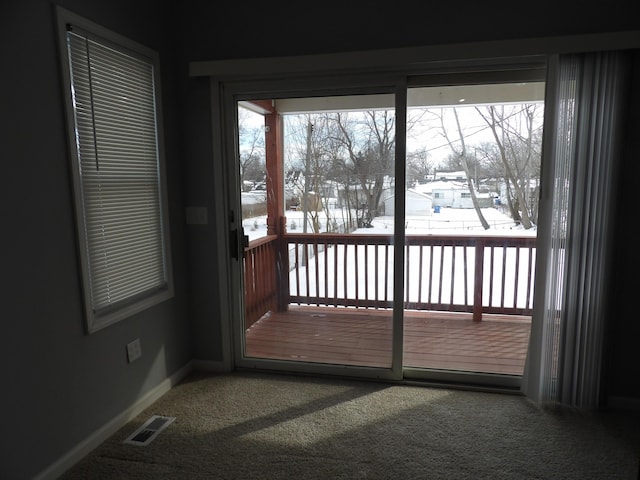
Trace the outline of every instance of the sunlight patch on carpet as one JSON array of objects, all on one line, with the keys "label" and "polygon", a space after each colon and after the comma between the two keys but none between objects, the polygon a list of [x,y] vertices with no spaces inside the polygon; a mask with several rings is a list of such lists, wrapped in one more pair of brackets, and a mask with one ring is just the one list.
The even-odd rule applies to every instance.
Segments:
[{"label": "sunlight patch on carpet", "polygon": [[281,446],[309,447],[319,442],[346,435],[355,430],[364,429],[371,425],[378,425],[387,421],[393,421],[394,417],[402,417],[406,411],[429,407],[432,402],[439,402],[452,392],[445,390],[429,390],[417,386],[413,395],[406,395],[408,387],[391,387],[350,401],[346,401],[339,404],[271,424],[243,436],[248,439],[268,443],[275,443]]}]

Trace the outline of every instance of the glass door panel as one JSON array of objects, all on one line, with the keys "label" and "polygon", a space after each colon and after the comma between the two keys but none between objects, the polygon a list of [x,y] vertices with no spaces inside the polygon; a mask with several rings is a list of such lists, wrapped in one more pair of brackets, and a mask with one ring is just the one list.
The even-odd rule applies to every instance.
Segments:
[{"label": "glass door panel", "polygon": [[248,243],[244,253],[244,324],[242,330],[242,364],[258,360],[390,369],[392,365],[393,279],[394,266],[392,213],[385,211],[393,204],[394,188],[395,111],[393,94],[382,94],[258,100],[238,102],[238,153],[243,227]]},{"label": "glass door panel", "polygon": [[528,346],[533,298],[537,205],[540,171],[544,86],[542,82],[416,87],[408,89],[405,213],[406,238],[404,299],[403,360],[406,375],[421,375],[420,370],[456,372],[514,376],[522,376]]}]

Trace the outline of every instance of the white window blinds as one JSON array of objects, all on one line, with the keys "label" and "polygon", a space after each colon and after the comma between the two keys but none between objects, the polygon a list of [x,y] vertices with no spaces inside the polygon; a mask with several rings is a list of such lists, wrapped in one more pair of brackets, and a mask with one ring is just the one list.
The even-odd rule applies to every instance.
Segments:
[{"label": "white window blinds", "polygon": [[89,331],[97,329],[171,295],[168,247],[165,232],[155,89],[156,67],[152,61],[69,29],[66,34],[70,75],[75,144],[74,172],[81,252],[85,277],[84,282]]}]

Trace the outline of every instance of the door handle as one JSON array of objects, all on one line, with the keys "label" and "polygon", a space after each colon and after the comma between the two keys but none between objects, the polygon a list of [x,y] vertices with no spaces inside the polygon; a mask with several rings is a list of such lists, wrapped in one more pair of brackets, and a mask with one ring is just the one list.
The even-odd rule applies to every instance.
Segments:
[{"label": "door handle", "polygon": [[[229,239],[231,255],[233,259],[239,260],[244,253],[244,249],[249,246],[249,236],[244,234],[244,229],[241,227],[237,229],[232,229],[230,232],[230,239]],[[242,241],[240,242],[239,235]]]}]

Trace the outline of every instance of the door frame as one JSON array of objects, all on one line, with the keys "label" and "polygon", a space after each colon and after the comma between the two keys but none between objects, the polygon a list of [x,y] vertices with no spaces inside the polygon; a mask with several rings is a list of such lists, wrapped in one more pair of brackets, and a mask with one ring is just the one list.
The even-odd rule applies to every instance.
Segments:
[{"label": "door frame", "polygon": [[[395,191],[405,191],[406,181],[406,147],[407,103],[408,88],[420,86],[463,85],[509,83],[516,81],[542,81],[544,72],[539,62],[526,68],[519,64],[517,68],[493,67],[484,67],[481,72],[458,72],[444,76],[435,74],[416,76],[384,76],[383,87],[378,87],[376,78],[368,75],[366,87],[361,87],[357,78],[355,86],[339,84],[327,89],[327,80],[315,79],[300,83],[294,91],[283,89],[279,81],[242,82],[237,86],[233,84],[226,96],[227,125],[237,125],[237,102],[270,98],[303,97],[312,94],[319,97],[348,93],[356,88],[361,95],[364,89],[377,93],[393,93],[395,100],[396,131],[395,146]],[[329,365],[296,361],[282,361],[267,359],[246,358],[243,354],[244,336],[244,323],[241,308],[234,324],[234,365],[243,368],[270,368],[317,373],[346,375],[380,378],[397,381],[423,381],[488,385],[514,389],[520,387],[520,377],[474,372],[446,371],[403,366],[404,330],[404,304],[396,301],[393,308],[392,363],[389,369]],[[402,248],[394,248],[394,265],[400,267],[394,269],[394,298],[404,298],[404,278],[405,196],[395,195],[394,245]],[[227,183],[235,186],[235,191],[231,191],[229,203],[236,204],[234,219],[241,219],[239,177],[229,179]],[[234,146],[227,159],[228,171],[237,174],[239,170],[237,163],[237,133],[234,128],[233,137],[227,141]],[[235,292],[243,292],[242,266],[238,263],[234,269],[239,274],[233,283]],[[231,223],[230,230],[239,230],[239,223]],[[239,300],[236,305],[244,305]]]},{"label": "door frame", "polygon": [[[212,216],[217,225],[227,225],[229,210],[227,151],[233,140],[225,126],[227,119],[224,100],[227,87],[233,82],[254,82],[264,79],[289,77],[293,83],[317,74],[333,74],[347,79],[356,72],[395,72],[401,76],[466,70],[480,64],[507,65],[514,66],[546,61],[552,54],[623,49],[640,46],[640,31],[629,31],[531,39],[416,47],[348,53],[238,60],[199,61],[189,63],[189,73],[191,77],[208,77],[210,81],[211,121],[213,145],[213,181],[215,208]],[[218,320],[223,370],[231,370],[237,367],[234,363],[234,337],[232,325],[240,312],[241,305],[237,300],[238,291],[234,289],[233,269],[229,259],[230,241],[226,229],[220,228],[215,231],[215,258],[220,268],[217,276],[220,305],[215,307],[219,311],[218,319],[212,319],[213,324]],[[538,255],[547,255],[546,245],[539,245]],[[536,365],[530,365],[529,371],[535,375]],[[536,298],[539,287],[540,279],[536,283]],[[540,320],[534,317],[534,323]]]}]

